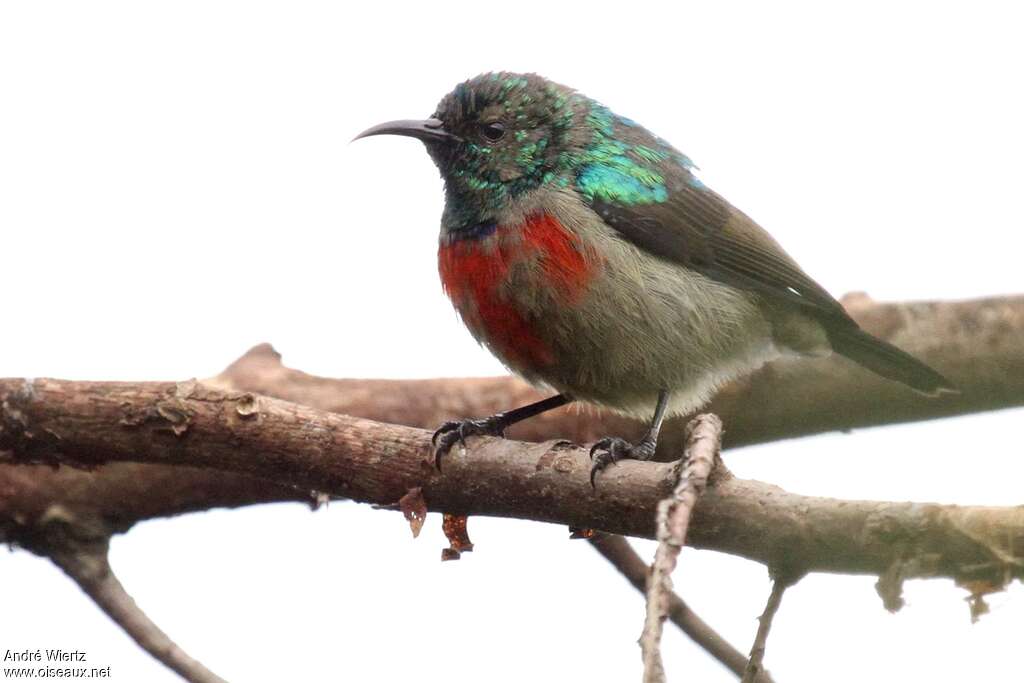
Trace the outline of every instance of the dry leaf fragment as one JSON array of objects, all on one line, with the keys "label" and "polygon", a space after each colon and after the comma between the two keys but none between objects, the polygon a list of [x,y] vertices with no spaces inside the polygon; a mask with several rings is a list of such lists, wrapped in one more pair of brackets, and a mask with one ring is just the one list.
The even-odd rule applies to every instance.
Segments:
[{"label": "dry leaf fragment", "polygon": [[468,517],[464,515],[454,515],[445,513],[443,517],[442,528],[451,546],[442,550],[442,561],[455,560],[460,559],[461,552],[469,552],[473,550],[473,544],[468,537],[467,526]]},{"label": "dry leaf fragment", "polygon": [[964,580],[959,578],[955,583],[969,591],[970,595],[965,598],[970,608],[971,623],[975,623],[984,615],[989,613],[990,609],[985,599],[987,595],[999,592],[1005,589],[1005,583],[1001,583],[987,579]]},{"label": "dry leaf fragment", "polygon": [[424,523],[427,512],[426,502],[421,487],[416,487],[411,489],[400,499],[398,504],[400,509],[408,522],[414,538],[418,537]]},{"label": "dry leaf fragment", "polygon": [[593,537],[598,533],[594,528],[577,527],[571,526],[569,527],[570,539],[588,539]]}]

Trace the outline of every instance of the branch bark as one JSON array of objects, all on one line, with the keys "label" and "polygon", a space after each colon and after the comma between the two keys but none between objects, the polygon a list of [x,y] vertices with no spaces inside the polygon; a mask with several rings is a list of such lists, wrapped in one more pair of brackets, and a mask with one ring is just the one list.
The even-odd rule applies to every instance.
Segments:
[{"label": "branch bark", "polygon": [[[533,444],[490,438],[473,439],[468,453],[452,452],[441,475],[428,462],[430,432],[339,415],[253,394],[221,392],[198,383],[102,383],[49,380],[0,380],[0,446],[19,460],[93,467],[115,460],[217,469],[283,483],[299,489],[290,498],[317,496],[321,492],[377,504],[393,505],[410,489],[421,485],[429,509],[456,514],[515,517],[652,538],[656,504],[672,490],[672,464],[623,462],[605,472],[595,493],[589,486],[587,452],[563,441]],[[900,577],[941,576],[1000,585],[1024,574],[1024,508],[966,507],[933,504],[850,501],[795,495],[761,482],[726,478],[709,487],[694,513],[690,536],[691,545],[744,556],[785,574],[812,571],[882,574],[898,566]]]},{"label": "branch bark", "polygon": [[656,532],[658,545],[646,587],[646,616],[643,631],[639,640],[644,664],[644,682],[662,683],[665,678],[660,646],[664,620],[668,614],[669,598],[672,594],[672,574],[685,541],[691,514],[699,498],[703,494],[720,449],[722,424],[717,416],[706,414],[695,417],[687,426],[687,442],[683,457],[679,463],[678,481],[669,497],[657,503]]}]

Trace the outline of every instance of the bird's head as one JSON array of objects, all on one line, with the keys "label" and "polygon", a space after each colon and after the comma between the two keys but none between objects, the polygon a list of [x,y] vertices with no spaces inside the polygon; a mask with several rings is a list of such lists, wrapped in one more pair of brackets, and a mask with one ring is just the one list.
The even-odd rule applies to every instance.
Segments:
[{"label": "bird's head", "polygon": [[443,176],[448,200],[445,221],[454,229],[494,218],[509,202],[531,190],[547,184],[569,186],[583,151],[593,140],[593,128],[589,120],[594,103],[571,89],[533,74],[501,73],[483,74],[460,84],[442,100],[430,119],[393,121],[370,128],[358,137],[386,134],[406,135],[422,140]]}]

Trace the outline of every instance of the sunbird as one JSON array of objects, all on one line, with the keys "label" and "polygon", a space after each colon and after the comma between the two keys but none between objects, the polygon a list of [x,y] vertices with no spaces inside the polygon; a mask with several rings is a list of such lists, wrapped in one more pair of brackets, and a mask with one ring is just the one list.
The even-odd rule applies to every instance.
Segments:
[{"label": "sunbird", "polygon": [[804,272],[765,230],[701,181],[692,160],[642,126],[574,90],[534,74],[486,73],[459,84],[427,119],[391,121],[366,130],[358,138],[388,134],[421,139],[444,179],[445,205],[441,220],[438,260],[442,285],[468,330],[508,368],[530,382],[559,392],[550,398],[488,417],[445,422],[433,435],[435,462],[469,435],[502,435],[509,425],[577,400],[649,420],[649,428],[636,444],[613,436],[592,444],[590,483],[605,466],[625,458],[644,460],[652,458],[665,417],[689,413],[703,406],[721,386],[781,356],[841,354],[875,373],[930,396],[956,390],[946,378],[906,352],[863,331],[836,299]]}]

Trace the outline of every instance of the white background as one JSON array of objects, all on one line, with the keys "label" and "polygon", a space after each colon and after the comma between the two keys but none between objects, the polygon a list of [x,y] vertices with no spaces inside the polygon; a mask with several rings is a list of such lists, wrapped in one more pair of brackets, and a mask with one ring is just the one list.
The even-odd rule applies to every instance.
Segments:
[{"label": "white background", "polygon": [[[290,366],[329,376],[410,377],[501,374],[504,370],[464,332],[439,288],[434,259],[442,186],[421,145],[409,139],[376,138],[349,145],[354,134],[385,119],[426,116],[456,82],[486,70],[535,71],[578,88],[674,142],[701,166],[706,181],[766,226],[830,292],[865,290],[878,299],[957,298],[1020,292],[1022,246],[1022,22],[1009,3],[806,3],[440,3],[420,3],[18,2],[0,3],[0,260],[3,294],[0,376],[51,376],[86,379],[180,379],[213,375],[256,342],[272,341]],[[141,606],[194,656],[231,681],[382,680],[638,680],[642,601],[584,542],[568,542],[563,527],[476,518],[469,525],[477,550],[459,562],[441,564],[439,518],[414,542],[400,515],[340,503],[316,514],[294,504],[145,523],[113,542],[113,564]],[[941,580],[907,584],[908,607],[895,616],[884,612],[869,577],[812,576],[787,593],[769,644],[767,663],[779,682],[1020,680],[1019,651],[1024,595],[1019,586],[991,599],[993,613],[971,626],[963,590]],[[807,494],[1013,505],[1022,501],[1021,410],[997,414],[823,437],[726,453],[733,471]],[[87,650],[91,665],[111,665],[115,681],[176,681],[140,651],[47,562],[19,551],[0,557],[0,649],[60,647]],[[675,578],[680,594],[742,650],[748,649],[769,586],[763,567],[736,558],[687,550]],[[728,681],[732,676],[670,628],[663,648],[671,680]]]}]

